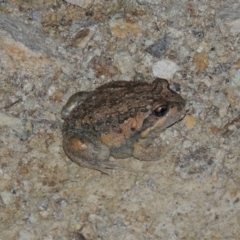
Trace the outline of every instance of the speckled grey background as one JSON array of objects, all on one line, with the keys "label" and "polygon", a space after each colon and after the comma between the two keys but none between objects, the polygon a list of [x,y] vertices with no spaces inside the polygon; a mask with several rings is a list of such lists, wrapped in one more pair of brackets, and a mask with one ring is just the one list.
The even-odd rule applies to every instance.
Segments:
[{"label": "speckled grey background", "polygon": [[[17,239],[21,240],[40,239],[48,240],[57,239],[117,240],[194,239],[240,239],[240,136],[240,1],[226,1],[117,0],[109,1],[105,0],[29,1],[10,0],[0,2],[0,230],[0,240]],[[128,81],[136,79],[150,82],[156,77],[168,78],[172,88],[182,95],[188,102],[188,112],[184,119],[159,135],[172,148],[166,156],[154,162],[142,162],[132,158],[123,160],[111,159],[111,161],[120,161],[125,170],[111,170],[109,176],[90,169],[82,168],[71,162],[63,152],[61,144],[61,109],[71,95],[79,90],[90,91],[104,83],[120,79]]]}]

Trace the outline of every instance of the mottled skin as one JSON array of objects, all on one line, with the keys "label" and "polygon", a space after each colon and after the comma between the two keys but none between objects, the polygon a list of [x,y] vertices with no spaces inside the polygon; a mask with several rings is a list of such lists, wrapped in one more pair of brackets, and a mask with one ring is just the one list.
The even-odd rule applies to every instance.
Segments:
[{"label": "mottled skin", "polygon": [[65,121],[63,127],[63,147],[65,152],[70,159],[79,165],[100,170],[106,168],[117,168],[117,164],[115,165],[109,163],[109,159],[110,155],[116,158],[125,158],[133,156],[141,160],[158,160],[164,149],[160,148],[154,149],[151,145],[153,138],[157,137],[159,133],[183,117],[184,113],[185,101],[180,95],[170,89],[166,80],[159,78],[150,83],[139,81],[118,81],[105,84],[90,92],[80,92],[73,95],[64,107],[62,111],[62,117]]}]

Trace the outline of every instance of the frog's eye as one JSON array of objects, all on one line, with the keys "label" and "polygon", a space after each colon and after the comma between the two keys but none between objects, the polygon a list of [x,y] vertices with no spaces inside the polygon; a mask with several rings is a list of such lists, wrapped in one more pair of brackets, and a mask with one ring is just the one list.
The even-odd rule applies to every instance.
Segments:
[{"label": "frog's eye", "polygon": [[155,108],[154,112],[153,110],[154,115],[158,117],[162,117],[166,115],[168,111],[168,106],[166,105],[160,105],[156,108]]}]

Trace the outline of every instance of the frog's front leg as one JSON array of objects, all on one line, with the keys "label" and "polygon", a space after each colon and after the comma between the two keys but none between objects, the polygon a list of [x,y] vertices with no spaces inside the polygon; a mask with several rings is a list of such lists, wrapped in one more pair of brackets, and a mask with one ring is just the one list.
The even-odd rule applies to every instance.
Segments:
[{"label": "frog's front leg", "polygon": [[150,139],[139,139],[134,145],[134,147],[133,156],[138,159],[144,161],[154,161],[159,160],[165,156],[170,150],[170,147],[165,144],[163,144],[159,146],[153,145],[153,143],[154,139],[148,140]]},{"label": "frog's front leg", "polygon": [[87,97],[89,94],[89,92],[87,92],[81,91],[83,92],[78,92],[73,95],[69,98],[67,102],[63,108],[61,114],[62,119],[67,119],[67,118],[75,108],[79,106]]},{"label": "frog's front leg", "polygon": [[63,138],[63,148],[66,154],[72,161],[81,166],[99,170],[110,168],[116,168],[113,164],[109,162],[110,152],[108,147],[104,144],[95,136],[90,132],[84,131],[77,129],[71,129],[64,133]]}]

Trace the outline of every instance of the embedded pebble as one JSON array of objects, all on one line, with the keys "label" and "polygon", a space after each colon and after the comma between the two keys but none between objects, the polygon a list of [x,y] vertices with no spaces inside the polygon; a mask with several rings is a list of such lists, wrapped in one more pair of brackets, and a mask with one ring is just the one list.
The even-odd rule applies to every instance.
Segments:
[{"label": "embedded pebble", "polygon": [[6,126],[20,133],[24,128],[24,126],[21,120],[22,119],[12,117],[0,112],[0,119],[1,119],[0,123],[0,127],[6,127]]},{"label": "embedded pebble", "polygon": [[10,192],[4,191],[0,193],[1,198],[4,204],[8,205],[12,203],[14,200],[14,195]]},{"label": "embedded pebble", "polygon": [[186,116],[184,120],[185,121],[185,125],[188,129],[192,129],[196,124],[197,123],[197,119],[193,116]]},{"label": "embedded pebble", "polygon": [[225,4],[218,12],[218,17],[228,27],[232,33],[236,33],[234,34],[240,33],[240,3],[234,2],[236,3],[230,4]]},{"label": "embedded pebble", "polygon": [[95,0],[66,0],[66,2],[67,2],[74,5],[78,6],[82,8],[87,8],[91,6],[94,1]]},{"label": "embedded pebble", "polygon": [[226,108],[230,105],[229,104],[228,100],[225,94],[221,92],[216,92],[212,94],[209,98],[214,106],[216,106],[221,109],[222,108]]},{"label": "embedded pebble", "polygon": [[162,55],[163,57],[165,53],[169,44],[170,44],[170,38],[168,37],[164,37],[164,38],[159,40],[153,44],[149,46],[146,50],[148,53],[155,57],[160,58]]},{"label": "embedded pebble", "polygon": [[85,48],[90,40],[94,35],[97,29],[97,22],[87,21],[78,20],[73,22],[70,29],[70,37],[71,45],[75,47],[79,47],[83,49]]},{"label": "embedded pebble", "polygon": [[111,19],[109,23],[111,28],[112,33],[117,37],[122,38],[133,35],[134,36],[138,36],[142,34],[142,31],[141,22],[128,21],[127,19],[121,18],[118,14]]},{"label": "embedded pebble", "polygon": [[120,72],[123,74],[129,73],[133,73],[133,61],[129,53],[125,51],[123,52],[117,52],[114,56],[114,60],[115,64]]},{"label": "embedded pebble", "polygon": [[34,239],[35,235],[34,232],[32,232],[26,229],[21,229],[23,230],[19,231],[19,238],[17,239],[22,240],[30,240]]},{"label": "embedded pebble", "polygon": [[198,73],[202,73],[204,69],[205,70],[207,68],[208,64],[208,55],[206,53],[200,52],[202,53],[196,53],[194,56],[193,60],[196,66],[197,70]]},{"label": "embedded pebble", "polygon": [[235,72],[235,76],[234,74],[232,81],[230,82],[231,86],[234,86],[239,87],[240,85],[240,70],[238,70]]},{"label": "embedded pebble", "polygon": [[150,5],[159,4],[159,0],[137,0],[137,3],[143,5]]},{"label": "embedded pebble", "polygon": [[132,76],[127,74],[123,74],[119,76],[118,80],[127,81],[131,81],[132,80]]},{"label": "embedded pebble", "polygon": [[171,61],[167,60],[162,60],[153,64],[152,69],[154,78],[155,77],[163,78],[167,79],[171,79],[176,72],[180,69],[178,65],[175,63]]},{"label": "embedded pebble", "polygon": [[91,59],[93,60],[90,61],[88,66],[94,70],[96,76],[99,77],[104,76],[108,76],[112,77],[116,75],[117,75],[117,69],[114,65],[112,59],[106,56],[97,56]]}]

